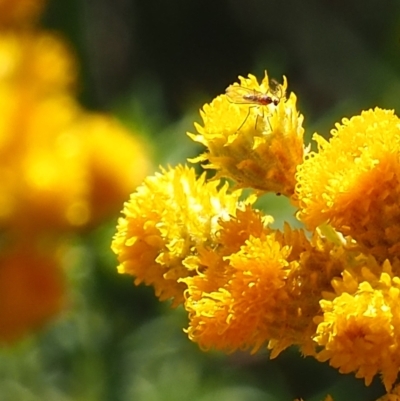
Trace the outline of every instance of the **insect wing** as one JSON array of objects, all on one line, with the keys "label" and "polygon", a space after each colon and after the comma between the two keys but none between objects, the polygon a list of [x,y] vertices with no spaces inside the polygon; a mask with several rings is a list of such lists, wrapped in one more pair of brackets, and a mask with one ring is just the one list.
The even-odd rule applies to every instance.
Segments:
[{"label": "insect wing", "polygon": [[279,99],[284,99],[286,98],[286,94],[284,90],[283,89],[282,85],[278,83],[275,79],[271,79],[269,86],[269,90],[271,94]]},{"label": "insect wing", "polygon": [[226,95],[229,101],[233,103],[240,104],[255,104],[259,103],[253,98],[262,94],[254,90],[250,89],[237,85],[230,85],[226,90]]}]

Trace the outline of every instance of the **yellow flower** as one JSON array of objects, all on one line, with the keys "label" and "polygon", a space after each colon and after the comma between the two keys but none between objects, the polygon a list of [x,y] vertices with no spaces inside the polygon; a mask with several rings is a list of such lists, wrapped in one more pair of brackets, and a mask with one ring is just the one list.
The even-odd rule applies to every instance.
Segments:
[{"label": "yellow flower", "polygon": [[[0,106],[1,110],[0,125],[0,152],[7,154],[13,153],[16,148],[30,145],[23,144],[28,131],[32,131],[33,136],[30,140],[33,144],[37,134],[41,135],[43,131],[59,130],[58,126],[64,126],[66,120],[71,119],[71,109],[76,114],[77,105],[71,106],[71,99],[59,101],[70,96],[68,92],[75,81],[76,69],[75,63],[65,44],[53,35],[45,34],[27,34],[5,33],[0,36]],[[36,107],[42,108],[42,102],[49,104],[53,96],[57,97],[54,102],[59,106],[55,116],[50,109],[48,115],[44,118],[39,112],[40,120],[36,117]],[[55,128],[56,115],[60,120]],[[10,156],[1,158],[2,161],[7,160]],[[39,132],[33,132],[36,128]]]},{"label": "yellow flower", "polygon": [[[358,275],[344,270],[342,281],[337,278],[334,282],[335,294],[328,294],[320,303],[324,315],[315,319],[318,325],[315,340],[323,348],[317,356],[317,360],[324,361],[329,360],[329,363],[343,373],[356,372],[356,377],[363,378],[368,386],[376,374],[380,374],[388,392],[397,378],[400,362],[400,278],[392,275],[390,263],[386,261],[383,266],[383,273],[376,277],[366,265]],[[373,260],[369,260],[373,269],[375,268]]]},{"label": "yellow flower", "polygon": [[[13,342],[29,331],[40,326],[61,309],[64,295],[64,276],[57,259],[52,256],[54,241],[58,241],[65,232],[78,229],[117,211],[120,204],[143,177],[149,164],[145,148],[111,117],[85,113],[73,97],[77,71],[75,60],[69,47],[55,34],[35,32],[31,26],[45,1],[38,0],[0,0],[0,224],[2,228],[2,241],[7,244],[0,252],[0,342]],[[46,245],[46,256],[38,252],[37,246]]]},{"label": "yellow flower", "polygon": [[190,339],[197,342],[201,348],[206,349],[215,348],[230,352],[240,349],[246,349],[251,348],[254,353],[270,338],[270,329],[279,315],[282,307],[288,300],[284,287],[289,265],[286,259],[290,251],[289,247],[282,247],[275,239],[273,234],[262,238],[250,237],[238,252],[220,260],[215,257],[216,264],[209,266],[207,271],[203,274],[183,280],[187,285],[185,308],[189,312],[190,325],[187,331]]},{"label": "yellow flower", "polygon": [[197,247],[212,247],[215,242],[220,225],[220,220],[226,220],[236,213],[239,191],[227,194],[228,184],[218,189],[219,181],[206,182],[204,174],[197,180],[194,170],[187,167],[179,166],[146,178],[144,182],[131,196],[129,202],[125,203],[123,213],[125,217],[119,219],[117,231],[112,244],[112,249],[118,255],[119,263],[118,272],[131,274],[136,277],[135,284],[143,283],[154,286],[156,295],[162,300],[174,297],[174,306],[183,301],[184,284],[177,280],[195,274],[200,267]]},{"label": "yellow flower", "polygon": [[0,219],[6,227],[29,226],[36,230],[40,228],[58,228],[80,226],[88,222],[90,215],[89,206],[87,200],[88,190],[85,165],[86,161],[81,139],[72,129],[79,114],[79,110],[71,98],[63,96],[49,98],[45,101],[25,102],[20,99],[21,92],[17,91],[8,97],[9,102],[13,104],[15,110],[9,110],[10,114],[1,114],[4,124],[2,133],[7,139],[0,149],[2,180],[0,184]]},{"label": "yellow flower", "polygon": [[87,172],[87,178],[89,190],[88,197],[91,213],[91,222],[97,222],[114,213],[118,212],[121,204],[144,178],[150,167],[150,162],[147,149],[142,142],[113,117],[105,115],[88,113],[84,115],[82,119],[76,127],[77,133],[81,137]]},{"label": "yellow flower", "polygon": [[310,154],[299,168],[297,176],[296,197],[300,210],[297,216],[312,230],[322,224],[327,222],[344,235],[350,235],[361,247],[363,252],[372,254],[381,261],[387,258],[393,259],[400,256],[400,230],[398,222],[400,221],[400,165],[398,155],[400,148],[400,121],[393,111],[377,109],[365,111],[349,120],[345,119],[332,130],[333,137],[328,142],[318,135],[313,136],[318,144],[319,152]]},{"label": "yellow flower", "polygon": [[[0,121],[0,150],[2,167],[7,168],[8,163],[17,164],[27,148],[39,149],[42,144],[42,139],[55,141],[56,134],[68,130],[73,120],[77,117],[79,108],[65,91],[70,87],[74,80],[75,64],[63,43],[53,36],[46,34],[26,34],[4,33],[0,38],[0,99],[1,116]],[[3,175],[8,178],[8,173]]]},{"label": "yellow flower", "polygon": [[[247,78],[239,77],[241,85],[235,84],[229,87],[226,94],[217,97],[210,104],[206,104],[201,112],[204,126],[195,123],[198,135],[187,133],[193,140],[201,143],[208,148],[207,152],[191,161],[196,162],[209,161],[204,167],[218,170],[215,178],[226,177],[233,179],[240,188],[249,187],[262,192],[275,192],[289,196],[293,194],[295,183],[295,174],[296,166],[303,161],[303,130],[302,125],[303,117],[298,114],[296,107],[296,97],[292,92],[286,100],[287,81],[275,88],[270,87],[267,73],[260,85],[252,74]],[[251,95],[269,97],[268,104],[263,105],[245,98],[247,92]]]},{"label": "yellow flower", "polygon": [[76,61],[70,48],[59,36],[53,34],[42,32],[28,32],[24,33],[8,32],[0,34],[0,64],[2,67],[0,70],[0,82],[3,88],[14,88],[18,86],[22,87],[25,97],[30,96],[48,96],[63,91],[72,89],[76,83],[77,73]]},{"label": "yellow flower", "polygon": [[0,220],[5,227],[19,226],[24,228],[69,230],[85,226],[96,222],[118,212],[119,206],[144,176],[149,168],[148,154],[144,146],[115,120],[108,116],[85,114],[70,97],[53,96],[47,100],[29,104],[28,114],[21,117],[19,130],[11,135],[7,131],[14,127],[4,127],[6,135],[10,135],[9,142],[0,148],[2,179],[0,183]]},{"label": "yellow flower", "polygon": [[0,118],[0,170],[2,178],[0,185],[0,221],[4,227],[17,227],[31,231],[54,229],[67,230],[85,226],[118,211],[119,206],[147,171],[148,162],[145,148],[119,124],[110,117],[85,113],[71,96],[71,87],[75,80],[75,64],[65,44],[54,36],[46,34],[24,34],[18,35],[9,33],[0,37],[0,59],[3,67],[0,72],[0,105],[2,112]]}]

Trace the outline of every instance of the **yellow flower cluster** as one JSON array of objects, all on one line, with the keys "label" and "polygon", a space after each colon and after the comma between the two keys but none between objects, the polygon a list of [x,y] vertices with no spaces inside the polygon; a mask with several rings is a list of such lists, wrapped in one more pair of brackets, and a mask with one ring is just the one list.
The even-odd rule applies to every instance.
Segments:
[{"label": "yellow flower cluster", "polygon": [[6,0],[0,2],[0,222],[2,229],[2,240],[0,251],[0,343],[14,341],[31,328],[37,327],[63,305],[64,285],[57,248],[63,241],[65,233],[90,226],[117,212],[122,202],[147,173],[149,164],[144,147],[116,120],[108,116],[85,112],[75,99],[77,66],[69,48],[58,35],[40,31],[33,23],[45,1],[29,0]]},{"label": "yellow flower cluster", "polygon": [[[216,170],[216,174],[209,182],[202,176],[195,180],[194,171],[184,167],[171,168],[147,179],[126,204],[111,247],[120,259],[119,272],[135,275],[135,282],[153,285],[160,299],[174,298],[174,306],[182,302],[189,316],[188,337],[204,349],[216,348],[227,352],[248,349],[254,352],[267,345],[273,358],[290,345],[297,345],[303,354],[328,362],[342,373],[353,372],[368,385],[379,374],[388,392],[393,387],[400,367],[400,120],[391,110],[369,110],[337,124],[329,141],[315,134],[319,152],[312,152],[303,143],[303,118],[297,111],[295,94],[286,95],[287,83],[271,83],[266,75],[259,85],[253,75],[231,86],[201,111],[203,125],[196,124],[198,134],[188,134],[192,139],[206,146],[206,152],[191,162],[206,162],[204,168]],[[296,216],[306,229],[293,229],[286,223],[282,230],[271,229],[272,218],[254,207],[254,199],[267,191],[287,196],[297,208]],[[222,182],[225,177],[237,188],[249,188],[254,191],[247,199]]]},{"label": "yellow flower cluster", "polygon": [[[7,226],[33,226],[35,230],[40,226],[69,229],[86,225],[96,217],[101,218],[124,199],[129,192],[143,175],[138,176],[133,172],[146,170],[148,162],[141,147],[118,122],[109,117],[87,113],[76,103],[71,87],[74,83],[75,67],[67,49],[59,39],[46,33],[29,33],[22,34],[8,33],[0,37],[0,58],[4,67],[0,74],[0,101],[2,112],[0,123],[0,145],[2,180],[0,184],[0,223]],[[127,180],[123,171],[132,171]],[[109,196],[116,200],[112,203]]]}]

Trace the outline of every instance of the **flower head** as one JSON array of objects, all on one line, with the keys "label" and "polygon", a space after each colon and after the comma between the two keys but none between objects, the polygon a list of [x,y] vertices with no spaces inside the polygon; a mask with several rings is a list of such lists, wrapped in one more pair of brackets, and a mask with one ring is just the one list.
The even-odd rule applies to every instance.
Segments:
[{"label": "flower head", "polygon": [[207,349],[212,347],[230,352],[239,349],[251,348],[255,352],[265,342],[270,339],[270,328],[274,323],[288,297],[284,289],[285,279],[288,273],[289,265],[286,259],[290,251],[288,247],[282,247],[275,239],[273,234],[262,238],[250,237],[237,252],[223,259],[215,258],[215,264],[211,265],[205,273],[183,280],[188,286],[186,297],[185,308],[189,311],[190,326],[187,332],[192,340],[198,342],[202,348]]},{"label": "flower head", "polygon": [[356,377],[363,378],[368,386],[375,375],[381,374],[385,388],[389,391],[397,377],[399,371],[400,359],[400,278],[392,276],[390,263],[386,262],[383,268],[384,272],[377,277],[373,275],[366,265],[358,275],[345,271],[342,280],[336,279],[334,283],[335,295],[328,294],[320,301],[324,316],[315,319],[318,324],[315,340],[323,348],[317,356],[318,361],[328,361],[342,373],[356,372]]},{"label": "flower head", "polygon": [[249,187],[261,192],[274,192],[290,196],[294,192],[296,167],[303,159],[303,130],[302,125],[303,117],[298,114],[296,107],[296,98],[293,93],[286,99],[287,82],[274,88],[270,86],[267,73],[260,85],[252,74],[247,78],[239,77],[240,85],[236,83],[228,88],[227,94],[218,96],[210,104],[206,104],[201,112],[203,126],[195,124],[198,134],[188,134],[194,141],[199,142],[207,147],[207,152],[191,161],[196,162],[209,162],[203,167],[217,169],[217,177],[227,177],[233,179],[239,187]]},{"label": "flower head", "polygon": [[299,167],[297,177],[296,198],[300,208],[298,216],[311,230],[322,224],[327,222],[342,234],[351,236],[361,246],[363,251],[372,254],[381,260],[400,256],[400,230],[398,222],[400,221],[400,165],[398,156],[400,148],[400,120],[392,111],[377,109],[365,111],[349,120],[345,119],[332,130],[333,138],[328,142],[318,135],[314,136],[319,148],[319,153],[311,153]]},{"label": "flower head", "polygon": [[17,33],[12,31],[4,33],[0,37],[0,60],[2,67],[0,71],[0,76],[1,90],[8,89],[12,89],[19,85],[21,86],[25,94],[25,98],[43,96],[47,96],[64,92],[70,92],[76,83],[77,73],[77,65],[72,51],[62,38],[50,33],[38,32]]},{"label": "flower head", "polygon": [[83,152],[85,159],[85,166],[88,188],[87,198],[91,213],[91,221],[96,222],[116,212],[117,208],[143,179],[149,170],[150,166],[147,149],[141,141],[130,132],[116,119],[106,115],[85,113],[75,128],[82,141]]},{"label": "flower head", "polygon": [[145,182],[132,194],[123,211],[124,217],[119,219],[117,231],[112,244],[112,249],[118,256],[120,264],[118,269],[120,273],[134,274],[136,284],[143,282],[148,285],[153,285],[157,296],[162,300],[174,297],[174,305],[182,303],[185,286],[179,279],[195,274],[200,269],[198,248],[214,247],[220,226],[220,221],[226,220],[235,215],[240,191],[227,194],[227,184],[218,189],[219,181],[206,182],[204,174],[197,180],[194,170],[187,167],[179,166],[146,178]]},{"label": "flower head", "polygon": [[[2,66],[0,73],[0,104],[2,112],[0,119],[0,170],[2,178],[0,185],[0,223],[6,227],[18,227],[35,231],[56,228],[63,231],[85,226],[118,211],[118,206],[129,194],[146,173],[148,168],[147,153],[144,147],[118,123],[110,117],[86,113],[77,103],[71,93],[75,78],[76,69],[75,62],[67,46],[54,35],[25,33],[21,35],[9,33],[0,38],[0,59]],[[129,179],[125,178],[129,170]]]}]

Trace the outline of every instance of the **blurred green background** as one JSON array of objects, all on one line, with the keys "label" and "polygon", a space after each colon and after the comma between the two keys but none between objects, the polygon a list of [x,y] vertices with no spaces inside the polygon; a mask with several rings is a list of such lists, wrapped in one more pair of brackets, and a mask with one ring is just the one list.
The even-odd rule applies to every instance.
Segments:
[{"label": "blurred green background", "polygon": [[[202,150],[185,135],[199,119],[198,108],[220,93],[240,75],[254,74],[261,78],[265,69],[276,79],[287,76],[290,90],[297,94],[299,111],[304,115],[307,142],[315,131],[326,136],[337,121],[371,107],[398,108],[400,104],[400,2],[393,0],[356,2],[338,1],[198,0],[187,1],[135,0],[54,0],[49,3],[41,22],[43,28],[61,32],[70,42],[80,62],[81,74],[80,100],[88,109],[110,111],[126,124],[144,136],[153,149],[154,171],[158,164],[176,164],[196,155]],[[184,310],[170,310],[168,304],[159,304],[150,288],[132,286],[133,277],[117,275],[117,260],[109,249],[118,213],[117,209],[114,219],[76,239],[69,255],[70,308],[41,332],[0,353],[0,401],[159,401],[256,401],[291,400],[300,396],[308,401],[321,400],[328,392],[337,400],[373,400],[385,392],[377,379],[368,389],[351,375],[340,375],[334,370],[309,358],[303,360],[295,348],[287,351],[270,362],[266,351],[251,357],[247,352],[227,356],[216,352],[204,353],[188,340],[182,329],[187,324]],[[284,220],[293,220],[293,212],[282,198],[270,197],[265,202],[266,211],[276,217],[278,226]]]}]

